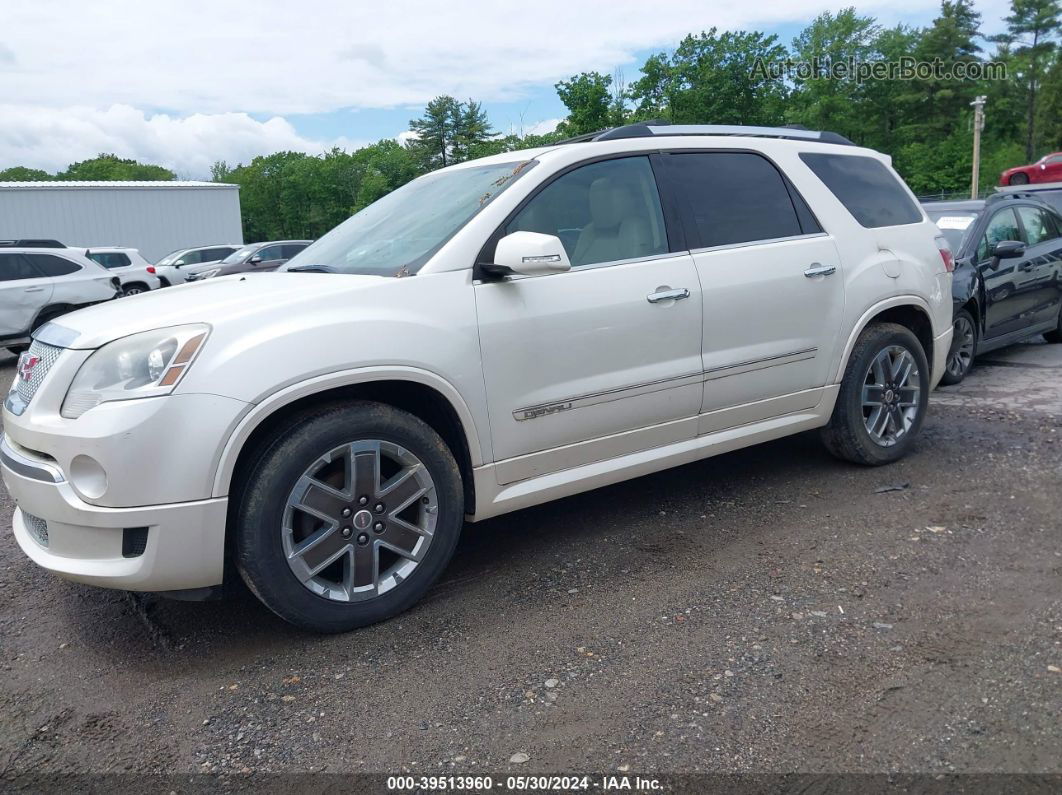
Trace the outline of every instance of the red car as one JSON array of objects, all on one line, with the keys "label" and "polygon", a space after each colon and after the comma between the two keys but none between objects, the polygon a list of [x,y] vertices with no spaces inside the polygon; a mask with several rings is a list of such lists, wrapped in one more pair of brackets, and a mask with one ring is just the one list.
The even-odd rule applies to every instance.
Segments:
[{"label": "red car", "polygon": [[1062,181],[1062,151],[1046,155],[1034,164],[1015,167],[1002,171],[999,182],[1000,186]]}]

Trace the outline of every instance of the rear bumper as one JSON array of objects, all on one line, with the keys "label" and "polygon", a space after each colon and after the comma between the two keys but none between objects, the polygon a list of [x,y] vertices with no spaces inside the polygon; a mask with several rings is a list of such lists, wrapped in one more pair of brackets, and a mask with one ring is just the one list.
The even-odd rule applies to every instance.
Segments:
[{"label": "rear bumper", "polygon": [[[210,587],[222,583],[227,498],[132,508],[108,508],[90,505],[79,498],[59,469],[48,473],[26,471],[6,456],[0,463],[4,483],[18,505],[13,515],[13,532],[20,547],[35,563],[64,578],[92,585],[138,591],[160,591]],[[146,527],[146,544],[131,549],[127,539],[123,553],[123,539],[129,529],[135,533],[127,538],[143,538]]]},{"label": "rear bumper", "polygon": [[953,329],[949,326],[947,331],[935,338],[933,342],[933,355],[931,364],[931,379],[930,390],[935,389],[944,375],[948,355],[950,351]]}]

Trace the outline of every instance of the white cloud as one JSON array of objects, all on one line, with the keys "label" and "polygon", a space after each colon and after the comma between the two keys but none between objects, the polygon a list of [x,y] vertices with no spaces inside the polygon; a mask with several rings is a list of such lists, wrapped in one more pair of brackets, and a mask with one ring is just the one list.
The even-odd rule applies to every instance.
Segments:
[{"label": "white cloud", "polygon": [[[268,0],[99,0],[39,0],[5,4],[0,43],[6,48],[8,65],[0,72],[0,97],[13,104],[108,107],[115,103],[182,113],[319,113],[347,107],[373,108],[420,104],[440,93],[491,102],[515,99],[530,86],[547,85],[580,71],[633,64],[635,51],[673,45],[683,34],[707,28],[757,28],[785,23],[805,23],[821,11],[850,5],[851,0],[763,0],[757,3],[730,3],[687,0],[647,3],[642,0],[541,0],[532,7],[482,0],[455,5],[426,0],[392,3]],[[883,22],[929,13],[925,0],[862,0],[859,12],[878,15]],[[987,20],[998,19],[1006,0],[983,0],[977,5]],[[41,44],[40,31],[47,31],[48,47]]]},{"label": "white cloud", "polygon": [[285,150],[319,153],[335,145],[350,149],[368,142],[340,139],[326,142],[310,140],[298,134],[289,122],[279,116],[260,122],[243,113],[195,114],[178,118],[163,114],[148,115],[127,105],[114,105],[104,111],[81,106],[58,109],[0,104],[0,164],[19,165],[54,170],[104,152],[166,166],[183,177],[207,178],[214,160],[225,160],[231,165],[248,161],[256,155]]},{"label": "white cloud", "polygon": [[540,121],[532,124],[525,129],[525,134],[538,135],[543,135],[553,132],[564,119],[560,118],[554,118]]}]

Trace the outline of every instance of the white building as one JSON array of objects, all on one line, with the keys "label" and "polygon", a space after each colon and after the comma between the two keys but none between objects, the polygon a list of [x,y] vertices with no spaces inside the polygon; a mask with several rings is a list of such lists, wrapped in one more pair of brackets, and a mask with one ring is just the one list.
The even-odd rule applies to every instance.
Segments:
[{"label": "white building", "polygon": [[53,239],[75,247],[120,246],[137,248],[148,261],[155,262],[170,252],[180,248],[214,244],[239,244],[243,242],[238,185],[190,181],[42,181],[38,182],[0,182],[0,240],[33,239]]}]

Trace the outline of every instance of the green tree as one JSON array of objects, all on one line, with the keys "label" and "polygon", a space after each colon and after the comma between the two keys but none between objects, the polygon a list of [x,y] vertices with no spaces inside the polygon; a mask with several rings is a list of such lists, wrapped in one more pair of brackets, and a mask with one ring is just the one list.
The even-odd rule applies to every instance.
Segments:
[{"label": "green tree", "polygon": [[0,171],[0,181],[45,181],[53,179],[52,175],[45,171],[21,166],[14,166]]},{"label": "green tree", "polygon": [[1062,25],[1062,12],[1058,0],[1012,0],[1011,13],[1004,18],[1008,31],[994,38],[1011,46],[1018,70],[1015,76],[1025,96],[1025,116],[1026,124],[1025,143],[1026,159],[1032,161],[1036,145],[1036,115],[1038,94],[1055,47],[1055,40]]},{"label": "green tree", "polygon": [[598,131],[613,126],[613,99],[610,89],[612,85],[612,77],[598,72],[583,72],[567,80],[556,83],[555,87],[559,97],[568,110],[568,117],[561,125],[563,134],[567,136],[576,136]]},{"label": "green tree", "polygon": [[131,159],[123,159],[113,154],[101,154],[95,158],[71,164],[66,170],[57,174],[55,179],[68,180],[135,180],[160,181],[172,180],[176,178],[173,172],[161,166],[141,163]]},{"label": "green tree", "polygon": [[768,64],[786,59],[786,52],[774,36],[756,32],[724,32],[720,34],[713,28],[706,32],[685,37],[672,54],[661,53],[649,57],[641,70],[641,77],[630,86],[629,96],[635,103],[634,117],[638,119],[662,118],[675,123],[702,123],[772,125],[782,121],[789,89],[783,81],[774,79],[756,64]]},{"label": "green tree", "polygon": [[449,96],[439,96],[428,103],[422,117],[409,122],[410,129],[417,137],[408,144],[408,148],[419,160],[423,169],[428,170],[446,166],[467,159],[468,152],[479,144],[493,136],[485,113],[480,104],[470,100],[465,104]]}]

